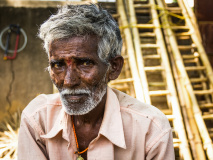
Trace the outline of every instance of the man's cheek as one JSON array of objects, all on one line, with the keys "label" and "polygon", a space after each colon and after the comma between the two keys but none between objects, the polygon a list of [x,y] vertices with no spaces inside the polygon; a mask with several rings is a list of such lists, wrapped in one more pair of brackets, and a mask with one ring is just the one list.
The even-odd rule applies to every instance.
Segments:
[{"label": "man's cheek", "polygon": [[98,73],[89,74],[82,76],[83,78],[82,77],[83,81],[86,81],[88,85],[89,84],[91,86],[95,86],[99,83],[101,83],[99,82],[103,79],[102,78],[101,74],[97,72]]},{"label": "man's cheek", "polygon": [[59,74],[59,75],[54,73],[54,72],[51,71],[50,73],[50,77],[53,82],[56,86],[63,86],[63,75]]}]

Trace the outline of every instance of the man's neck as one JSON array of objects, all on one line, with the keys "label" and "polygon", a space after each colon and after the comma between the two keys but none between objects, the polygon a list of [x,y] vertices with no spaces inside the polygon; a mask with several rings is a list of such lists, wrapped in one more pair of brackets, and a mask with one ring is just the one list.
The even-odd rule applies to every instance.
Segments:
[{"label": "man's neck", "polygon": [[107,94],[105,94],[102,99],[100,103],[98,104],[96,108],[95,108],[91,111],[88,113],[84,115],[75,115],[74,117],[74,121],[76,126],[89,125],[92,127],[93,127],[99,123],[101,123],[103,118],[105,107]]}]

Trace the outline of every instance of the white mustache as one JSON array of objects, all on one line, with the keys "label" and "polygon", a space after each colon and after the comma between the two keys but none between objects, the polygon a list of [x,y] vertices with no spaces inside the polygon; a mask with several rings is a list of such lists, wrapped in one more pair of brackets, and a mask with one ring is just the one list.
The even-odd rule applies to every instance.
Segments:
[{"label": "white mustache", "polygon": [[69,95],[82,94],[91,94],[91,91],[88,89],[65,89],[60,92],[62,95],[71,94]]}]

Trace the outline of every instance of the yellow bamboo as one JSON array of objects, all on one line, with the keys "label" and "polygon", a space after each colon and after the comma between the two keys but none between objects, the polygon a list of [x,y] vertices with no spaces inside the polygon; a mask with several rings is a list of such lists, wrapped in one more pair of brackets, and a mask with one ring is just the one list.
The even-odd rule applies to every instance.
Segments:
[{"label": "yellow bamboo", "polygon": [[203,115],[203,119],[213,119],[213,114],[209,114],[207,115]]},{"label": "yellow bamboo", "polygon": [[159,90],[155,91],[149,91],[149,95],[152,96],[164,96],[170,94],[170,91],[166,90]]},{"label": "yellow bamboo", "polygon": [[127,78],[125,79],[118,79],[111,82],[110,81],[110,85],[116,85],[114,84],[124,83],[133,82],[133,79],[131,78]]},{"label": "yellow bamboo", "polygon": [[[212,87],[213,85],[213,71],[210,63],[204,48],[201,42],[201,39],[199,38],[199,34],[197,33],[198,27],[195,27],[196,24],[191,21],[189,15],[188,17],[187,11],[184,5],[185,2],[185,6],[186,5],[185,1],[183,4],[183,0],[178,0],[178,3],[181,8],[182,8],[182,12],[185,17],[186,24],[188,25],[192,32],[191,36],[193,41],[197,47],[198,51],[200,55],[201,61],[202,59],[203,64],[205,64],[207,73],[210,80]],[[212,159],[213,157],[213,150],[212,152]],[[190,12],[190,15],[192,15],[192,12]],[[193,17],[192,19],[194,19]],[[188,10],[189,12],[189,9]]]},{"label": "yellow bamboo", "polygon": [[[135,65],[136,60],[134,54],[134,49],[132,40],[130,30],[129,28],[124,28],[123,31],[125,35],[125,42],[126,40],[127,49],[129,60],[130,68],[132,75],[132,76],[134,80],[134,86],[135,90],[136,98],[144,102],[144,96],[143,89],[141,84],[138,70],[136,64]],[[120,25],[124,26],[128,26],[128,22],[126,17],[125,12],[124,6],[122,0],[118,0],[117,3],[118,12],[120,16],[121,22],[122,24]]]},{"label": "yellow bamboo", "polygon": [[152,7],[151,10],[154,25],[156,26],[155,32],[156,34],[158,44],[160,48],[162,60],[162,63],[164,66],[166,74],[166,82],[168,87],[169,93],[168,93],[171,99],[171,101],[170,99],[172,105],[173,115],[175,116],[174,125],[175,128],[178,133],[178,136],[180,140],[180,151],[185,160],[189,160],[192,159],[191,153],[189,147],[187,138],[183,122],[183,119],[181,113],[179,102],[177,98],[175,86],[169,62],[169,60],[164,40],[160,27],[160,21],[159,23],[157,12],[154,6],[155,6],[155,4],[154,0],[150,0],[150,3]]},{"label": "yellow bamboo", "polygon": [[[188,109],[188,113],[189,115],[192,116],[190,113],[192,112],[190,111],[192,108],[191,108],[193,105],[193,111],[194,115],[196,121],[199,126],[199,130],[201,129],[208,135],[207,129],[204,122],[202,118],[202,115],[198,105],[197,102],[196,98],[193,92],[193,88],[192,87],[185,69],[184,66],[178,46],[173,32],[169,24],[168,18],[164,10],[162,10],[160,11],[164,14],[161,16],[162,21],[165,26],[165,31],[167,36],[170,43],[171,48],[174,58],[176,66],[178,70],[178,74],[182,75],[181,76],[181,80],[180,78],[181,84],[184,90],[186,89],[185,93],[187,94],[186,97],[190,98],[191,101]],[[196,148],[197,155],[198,159],[205,159],[205,154],[201,151],[203,151],[203,148],[201,144],[199,143],[197,143],[195,148]],[[164,2],[161,1],[163,0],[157,0],[158,4],[161,8],[165,8],[164,6]],[[198,134],[196,132],[196,138],[199,139],[200,139]],[[191,120],[191,124],[195,125],[193,120]],[[193,127],[196,129],[196,128],[194,125]],[[191,117],[192,119],[194,118],[193,117]]]},{"label": "yellow bamboo", "polygon": [[192,21],[193,23],[194,28],[195,26],[196,32],[196,33],[201,43],[202,43],[202,39],[200,34],[197,21],[194,13],[190,7],[189,8],[188,1],[184,0],[181,0],[182,2],[179,1],[179,3],[182,3],[182,7],[186,7],[185,8],[187,12],[187,15],[183,15],[186,17],[186,16],[190,16],[189,17]]},{"label": "yellow bamboo", "polygon": [[[144,68],[144,63],[142,55],[143,54],[140,45],[140,40],[138,30],[137,28],[132,28],[133,38],[133,42],[135,47],[135,51],[137,63],[140,78],[143,89],[144,96],[145,102],[150,104],[151,102],[148,92],[149,92],[148,87],[148,85],[146,75]],[[136,17],[135,19],[135,14],[133,5],[133,1],[131,0],[129,0],[129,9],[130,23],[133,24],[137,24]]]},{"label": "yellow bamboo", "polygon": [[[174,61],[173,57],[171,55],[171,63],[173,70],[174,76],[176,81],[178,93],[179,95],[179,99],[181,104],[182,110],[183,115],[188,137],[190,144],[194,160],[197,160],[198,158],[196,150],[196,143],[202,143],[200,138],[196,135],[198,135],[198,130],[194,120],[193,115],[191,108],[192,107],[186,107],[191,105],[188,99],[183,98],[186,96],[187,96],[186,91],[181,88],[181,84],[180,79],[177,72]],[[171,49],[169,46],[168,49]]]},{"label": "yellow bamboo", "polygon": [[[208,77],[211,83],[210,85],[211,89],[213,85],[213,71],[210,63],[207,56],[204,48],[201,42],[201,40],[198,34],[197,33],[197,27],[195,27],[196,24],[192,21],[188,15],[187,17],[187,11],[182,0],[178,0],[178,3],[181,8],[182,8],[182,12],[185,17],[185,21],[186,23],[192,31],[191,37],[195,45],[196,45],[201,59],[206,68],[207,74]],[[196,114],[195,117],[197,120],[198,127],[200,131],[202,139],[203,139],[204,149],[206,149],[207,155],[209,159],[213,159],[213,148],[212,141],[209,134],[207,129],[204,123],[203,119],[200,118],[200,115],[193,113]]]},{"label": "yellow bamboo", "polygon": [[203,108],[213,108],[213,103],[208,103],[204,104],[200,104],[200,107]]}]

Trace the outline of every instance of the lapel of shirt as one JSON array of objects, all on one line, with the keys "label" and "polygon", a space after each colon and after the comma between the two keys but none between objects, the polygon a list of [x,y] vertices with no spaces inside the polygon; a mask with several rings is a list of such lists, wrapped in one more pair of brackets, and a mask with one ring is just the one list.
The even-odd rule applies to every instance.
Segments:
[{"label": "lapel of shirt", "polygon": [[[61,108],[61,109],[56,120],[55,121],[55,122],[52,128],[47,134],[43,135],[40,136],[43,138],[50,139],[54,137],[61,131],[62,131],[62,138],[69,142],[70,142],[70,138],[69,138],[71,127],[70,128],[71,124],[71,119],[69,115]],[[60,102],[60,99],[59,100]]]},{"label": "lapel of shirt", "polygon": [[115,145],[121,148],[126,149],[126,145],[124,135],[123,126],[120,109],[120,105],[117,97],[110,87],[108,87],[107,90],[107,98],[106,102],[104,115],[102,123],[100,129],[99,133],[104,136],[109,140]]}]

